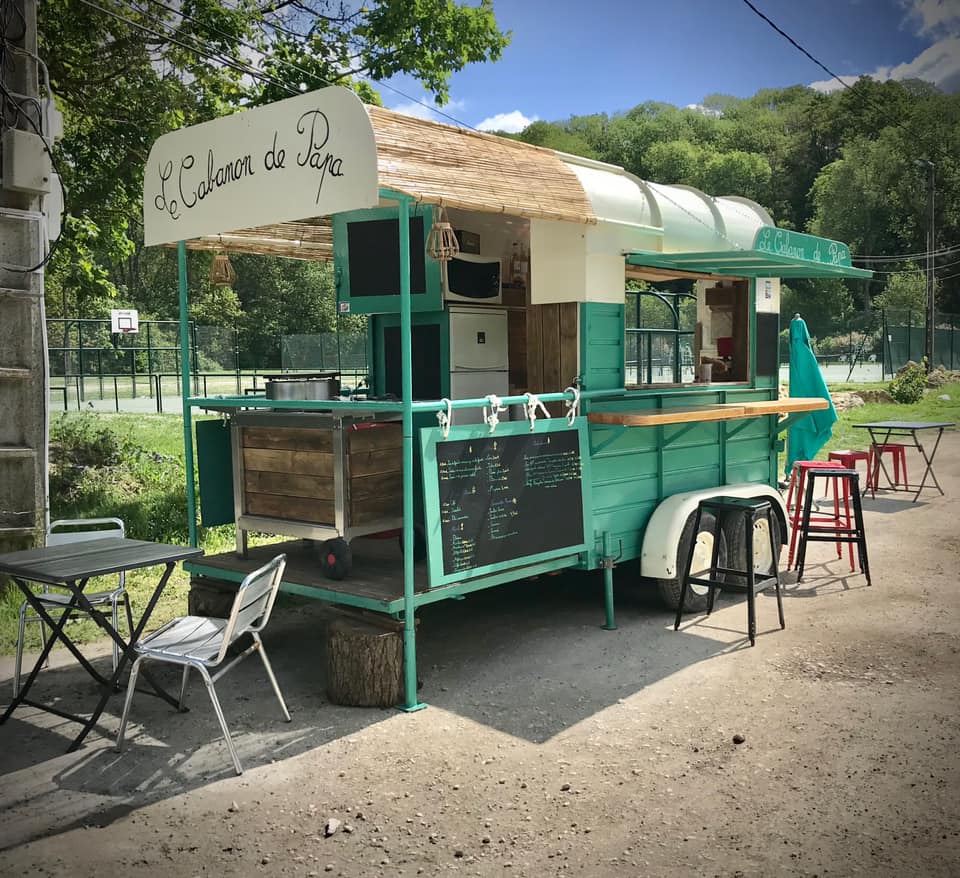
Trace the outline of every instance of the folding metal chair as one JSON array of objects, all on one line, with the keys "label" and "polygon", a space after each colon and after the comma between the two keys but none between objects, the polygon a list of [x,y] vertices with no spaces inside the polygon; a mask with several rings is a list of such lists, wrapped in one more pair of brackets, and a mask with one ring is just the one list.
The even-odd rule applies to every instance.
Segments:
[{"label": "folding metal chair", "polygon": [[[47,529],[46,545],[61,545],[110,537],[125,537],[125,527],[123,521],[118,518],[94,518],[90,519],[65,519],[52,522]],[[129,633],[134,629],[129,597],[125,589],[125,575],[121,571],[116,588],[84,595],[93,606],[111,605],[113,629],[118,629],[119,618],[118,607],[121,602],[125,608]],[[19,695],[26,622],[39,622],[41,627],[41,642],[46,643],[46,626],[40,616],[28,614],[29,604],[25,600],[20,607],[13,687],[15,697]],[[72,600],[69,594],[44,587],[37,597],[47,610],[52,612],[65,607]],[[119,659],[119,646],[113,641],[113,669],[116,670]],[[75,609],[71,622],[83,611]]]},{"label": "folding metal chair", "polygon": [[[259,634],[267,624],[275,601],[286,563],[286,556],[281,554],[265,565],[249,574],[241,583],[228,619],[188,616],[173,620],[135,645],[137,656],[131,670],[125,703],[117,739],[117,752],[122,751],[126,726],[141,662],[148,659],[184,666],[178,707],[182,710],[190,668],[195,668],[202,676],[219,722],[237,773],[242,774],[243,770],[213,684],[253,651],[258,652],[274,691],[279,701],[286,721],[291,719]],[[246,633],[251,634],[253,641],[249,647],[212,676],[208,669],[218,667],[224,660],[231,645]]]}]

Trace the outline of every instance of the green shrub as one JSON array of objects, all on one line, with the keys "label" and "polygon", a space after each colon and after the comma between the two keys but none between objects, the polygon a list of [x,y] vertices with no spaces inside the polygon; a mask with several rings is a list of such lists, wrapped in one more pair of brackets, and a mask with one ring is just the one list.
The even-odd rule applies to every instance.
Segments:
[{"label": "green shrub", "polygon": [[131,437],[132,427],[124,434],[100,421],[94,414],[61,419],[51,427],[50,476],[51,512],[53,518],[116,516],[124,520],[128,535],[135,538],[165,542],[182,542],[187,539],[186,492],[183,462],[176,457],[147,450]]},{"label": "green shrub", "polygon": [[915,404],[923,397],[926,386],[926,358],[919,364],[911,361],[904,366],[890,384],[888,389],[890,394],[896,402],[903,404]]}]

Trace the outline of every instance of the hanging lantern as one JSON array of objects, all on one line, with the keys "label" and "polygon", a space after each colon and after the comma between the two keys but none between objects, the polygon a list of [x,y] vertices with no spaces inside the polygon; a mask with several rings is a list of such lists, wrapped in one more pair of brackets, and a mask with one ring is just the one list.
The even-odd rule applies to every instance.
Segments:
[{"label": "hanging lantern", "polygon": [[213,257],[211,264],[209,278],[214,285],[221,286],[230,286],[235,282],[237,275],[230,262],[227,254],[218,251]]},{"label": "hanging lantern", "polygon": [[440,263],[442,285],[444,290],[448,288],[447,277],[447,266],[450,260],[461,251],[455,232],[442,207],[434,208],[432,225],[427,237],[426,246],[427,255]]}]

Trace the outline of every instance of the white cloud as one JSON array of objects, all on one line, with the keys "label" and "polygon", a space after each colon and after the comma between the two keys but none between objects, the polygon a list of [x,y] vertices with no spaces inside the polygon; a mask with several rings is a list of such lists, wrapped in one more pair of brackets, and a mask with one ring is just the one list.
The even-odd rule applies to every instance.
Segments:
[{"label": "white cloud", "polygon": [[941,34],[955,35],[960,24],[960,0],[901,0],[901,4],[907,11],[907,20],[915,22],[919,34]]},{"label": "white cloud", "polygon": [[390,107],[394,111],[412,117],[449,124],[456,124],[451,117],[456,118],[457,114],[466,107],[466,100],[451,100],[441,108],[436,107],[428,96],[424,95],[418,101],[413,100]]},{"label": "white cloud", "polygon": [[508,133],[518,133],[534,122],[538,120],[538,116],[528,117],[518,110],[502,113],[486,118],[476,125],[477,129],[483,131],[502,131]]},{"label": "white cloud", "polygon": [[706,116],[717,117],[722,116],[722,112],[718,109],[708,107],[702,104],[696,103],[692,103],[685,106],[685,109],[695,110]]},{"label": "white cloud", "polygon": [[[883,66],[870,73],[865,74],[878,81],[914,79],[921,79],[934,84],[947,93],[960,91],[960,37],[952,36],[938,41],[926,49],[913,60],[893,66]],[[841,84],[835,79],[812,82],[809,87],[822,92],[829,93],[842,88]],[[859,77],[854,75],[840,77],[848,84],[854,84]]]}]

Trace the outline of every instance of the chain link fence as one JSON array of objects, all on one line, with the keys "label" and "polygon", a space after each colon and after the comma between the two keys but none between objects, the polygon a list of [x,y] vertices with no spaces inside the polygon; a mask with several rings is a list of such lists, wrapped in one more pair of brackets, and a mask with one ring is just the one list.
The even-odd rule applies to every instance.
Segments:
[{"label": "chain link fence", "polygon": [[285,335],[281,341],[281,363],[284,372],[336,372],[340,374],[342,383],[345,387],[354,388],[367,381],[367,338],[365,334],[331,333]]}]

